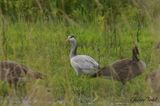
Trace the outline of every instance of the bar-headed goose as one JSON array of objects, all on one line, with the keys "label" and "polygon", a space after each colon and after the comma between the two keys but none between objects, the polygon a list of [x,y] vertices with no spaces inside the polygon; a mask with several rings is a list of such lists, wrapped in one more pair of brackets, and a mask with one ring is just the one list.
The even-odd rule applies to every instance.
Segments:
[{"label": "bar-headed goose", "polygon": [[69,54],[71,66],[73,67],[77,75],[86,74],[84,75],[94,76],[97,72],[99,69],[99,65],[92,57],[85,55],[77,55],[76,50],[77,52],[77,42],[74,36],[72,34],[70,37],[69,35],[67,41],[69,41],[71,45],[70,54]]},{"label": "bar-headed goose", "polygon": [[35,79],[42,79],[43,77],[43,75],[41,73],[33,71],[27,67],[21,64],[15,63],[17,62],[9,61],[3,61],[1,62],[0,63],[0,80],[8,82],[10,86],[12,86],[16,87],[20,81],[24,79],[29,77]]},{"label": "bar-headed goose", "polygon": [[102,76],[108,78],[112,78],[119,81],[123,84],[124,84],[129,80],[130,80],[135,77],[139,75],[145,70],[146,66],[146,65],[143,61],[138,58],[139,52],[137,46],[135,46],[132,50],[132,59],[126,59],[118,60],[115,62],[101,69],[98,73],[99,76]]}]

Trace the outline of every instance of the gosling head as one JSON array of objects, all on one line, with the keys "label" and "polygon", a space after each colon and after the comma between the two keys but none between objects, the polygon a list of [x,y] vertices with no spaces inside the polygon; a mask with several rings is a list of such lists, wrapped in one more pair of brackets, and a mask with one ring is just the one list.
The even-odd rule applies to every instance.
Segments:
[{"label": "gosling head", "polygon": [[132,47],[134,48],[132,49],[134,54],[139,55],[139,51],[137,46],[134,46],[136,47]]},{"label": "gosling head", "polygon": [[132,48],[132,56],[134,57],[132,57],[134,61],[139,61],[139,51],[137,46],[136,46]]},{"label": "gosling head", "polygon": [[44,79],[46,76],[39,72],[34,72],[33,75],[34,78],[37,79]]}]

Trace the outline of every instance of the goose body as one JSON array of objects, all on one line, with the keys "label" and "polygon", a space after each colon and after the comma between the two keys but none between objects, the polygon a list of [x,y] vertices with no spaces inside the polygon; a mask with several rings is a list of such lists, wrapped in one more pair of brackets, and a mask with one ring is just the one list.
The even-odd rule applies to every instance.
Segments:
[{"label": "goose body", "polygon": [[71,64],[74,69],[75,70],[76,70],[77,75],[84,74],[82,73],[89,75],[94,75],[97,71],[99,69],[99,65],[94,59],[89,56],[85,55],[78,55],[76,56],[71,58]]},{"label": "goose body", "polygon": [[138,51],[137,47],[135,48],[133,48],[133,50],[132,59],[126,59],[118,60],[111,64],[101,69],[98,73],[101,77],[102,76],[108,78],[112,78],[119,81],[123,84],[124,84],[128,81],[139,75],[145,70],[146,66],[146,64],[141,60],[139,60],[138,56],[137,56],[139,52]]},{"label": "goose body", "polygon": [[98,72],[99,68],[99,64],[91,57],[87,55],[77,55],[76,53],[77,45],[76,38],[75,40],[74,36],[69,36],[68,38],[68,42],[69,41],[71,45],[70,56],[70,61],[71,65],[75,71],[77,75],[85,74],[91,76],[92,76]]},{"label": "goose body", "polygon": [[9,83],[11,85],[17,86],[18,82],[22,80],[26,77],[30,77],[36,79],[40,78],[40,79],[42,78],[42,74],[38,72],[33,71],[27,67],[21,64],[15,63],[17,62],[9,61],[3,61],[1,62],[0,63],[0,80],[5,81]]}]

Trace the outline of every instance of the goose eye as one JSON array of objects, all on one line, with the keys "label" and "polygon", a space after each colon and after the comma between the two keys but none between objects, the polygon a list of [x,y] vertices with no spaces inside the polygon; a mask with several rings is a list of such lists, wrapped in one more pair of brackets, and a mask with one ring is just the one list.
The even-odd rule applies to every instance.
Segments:
[{"label": "goose eye", "polygon": [[71,35],[67,37],[69,38],[67,39],[70,39],[75,38],[73,37],[75,36]]},{"label": "goose eye", "polygon": [[71,37],[70,35],[70,38],[74,38],[73,34]]}]

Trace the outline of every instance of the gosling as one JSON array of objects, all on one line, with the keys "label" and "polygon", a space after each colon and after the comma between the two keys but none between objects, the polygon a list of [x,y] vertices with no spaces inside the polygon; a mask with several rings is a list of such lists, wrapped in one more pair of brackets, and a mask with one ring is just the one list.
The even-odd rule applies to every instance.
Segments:
[{"label": "gosling", "polygon": [[138,56],[139,55],[139,51],[137,46],[136,46],[132,48],[132,58],[130,59],[126,59],[118,60],[111,64],[101,69],[97,74],[97,76],[101,76],[107,78],[113,78],[115,80],[120,81],[123,85],[127,83],[126,82],[132,79],[137,76],[142,74],[142,72],[146,69],[146,65],[144,61],[140,60]]}]

